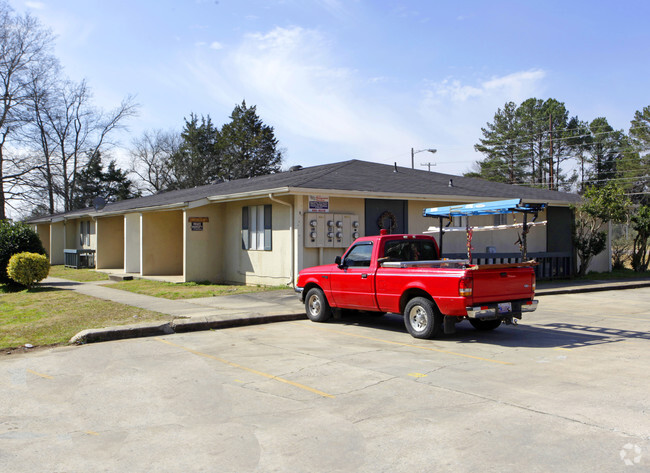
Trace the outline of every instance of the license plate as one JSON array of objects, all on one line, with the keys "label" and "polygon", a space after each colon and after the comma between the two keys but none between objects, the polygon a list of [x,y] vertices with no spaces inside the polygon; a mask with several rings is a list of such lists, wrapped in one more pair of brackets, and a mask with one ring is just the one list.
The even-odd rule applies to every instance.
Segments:
[{"label": "license plate", "polygon": [[508,302],[506,303],[499,303],[498,306],[498,313],[504,314],[502,313],[508,313],[512,311],[512,303]]}]

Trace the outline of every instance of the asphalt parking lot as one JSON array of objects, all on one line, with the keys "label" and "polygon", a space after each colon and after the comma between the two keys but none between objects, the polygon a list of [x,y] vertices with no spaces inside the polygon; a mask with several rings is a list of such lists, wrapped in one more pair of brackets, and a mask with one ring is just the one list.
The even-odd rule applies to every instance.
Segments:
[{"label": "asphalt parking lot", "polygon": [[464,321],[456,335],[441,340],[425,341],[410,338],[398,316],[354,315],[326,324],[298,321],[61,348],[0,358],[0,462],[3,471],[38,472],[124,471],[289,472],[452,472],[650,471],[650,360],[650,288],[630,290],[540,297],[540,308],[516,327],[504,325],[492,333],[477,332]]}]

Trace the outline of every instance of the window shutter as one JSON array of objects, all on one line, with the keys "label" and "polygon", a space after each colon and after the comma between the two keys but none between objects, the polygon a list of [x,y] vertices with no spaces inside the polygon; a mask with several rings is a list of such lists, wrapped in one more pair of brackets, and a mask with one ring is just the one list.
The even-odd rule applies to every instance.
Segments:
[{"label": "window shutter", "polygon": [[242,249],[248,250],[249,246],[249,208],[245,205],[242,209]]},{"label": "window shutter", "polygon": [[264,250],[268,251],[272,250],[272,205],[265,205],[264,208]]}]

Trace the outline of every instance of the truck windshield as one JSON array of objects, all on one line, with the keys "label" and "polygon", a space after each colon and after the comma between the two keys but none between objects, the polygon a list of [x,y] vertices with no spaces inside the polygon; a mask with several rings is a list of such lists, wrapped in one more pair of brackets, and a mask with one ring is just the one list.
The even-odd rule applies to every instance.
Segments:
[{"label": "truck windshield", "polygon": [[384,255],[391,261],[426,261],[439,259],[434,243],[432,241],[423,239],[409,239],[407,240],[393,240],[385,242],[384,251]]}]

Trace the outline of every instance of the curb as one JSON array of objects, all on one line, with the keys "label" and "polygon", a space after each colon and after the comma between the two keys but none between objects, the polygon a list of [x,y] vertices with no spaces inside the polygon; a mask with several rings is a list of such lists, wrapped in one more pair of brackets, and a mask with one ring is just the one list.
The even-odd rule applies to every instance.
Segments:
[{"label": "curb", "polygon": [[639,281],[641,282],[629,283],[623,283],[616,285],[598,285],[579,287],[574,286],[571,288],[560,288],[541,290],[536,291],[535,296],[538,297],[549,295],[557,295],[572,294],[594,292],[600,292],[616,290],[623,290],[650,287],[650,281]]},{"label": "curb", "polygon": [[218,319],[214,317],[200,317],[175,319],[170,322],[161,324],[138,324],[96,329],[83,330],[70,339],[69,344],[84,344],[117,340],[148,337],[209,330],[214,329],[231,328],[252,325],[258,325],[277,322],[300,320],[307,319],[306,314],[280,314],[228,319]]}]

